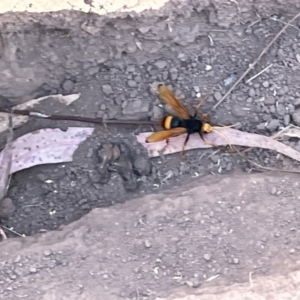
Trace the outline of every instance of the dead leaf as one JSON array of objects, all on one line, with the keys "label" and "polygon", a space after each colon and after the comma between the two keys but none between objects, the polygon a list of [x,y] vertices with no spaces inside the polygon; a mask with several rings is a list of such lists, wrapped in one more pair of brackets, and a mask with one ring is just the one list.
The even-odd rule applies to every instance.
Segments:
[{"label": "dead leaf", "polygon": [[[205,135],[206,140],[218,146],[228,145],[228,141],[233,145],[249,147],[257,147],[272,150],[285,155],[298,161],[300,161],[300,152],[299,152],[284,144],[275,140],[271,137],[250,133],[240,131],[235,129],[229,128],[220,129],[214,129],[222,135],[214,132]],[[147,150],[150,157],[156,157],[160,155],[160,151],[164,149],[163,153],[165,155],[182,151],[182,147],[186,136],[185,134],[174,138],[170,138],[168,144],[164,141],[153,143],[146,143],[145,140],[153,132],[148,132],[146,133],[140,133],[137,137],[137,141],[143,145]],[[192,134],[185,148],[186,150],[202,148],[211,148],[211,146],[203,142],[198,134]]]},{"label": "dead leaf", "polygon": [[[12,174],[23,169],[29,168],[36,165],[56,163],[69,162],[73,160],[73,155],[80,143],[93,133],[94,128],[86,127],[71,127],[65,132],[57,128],[55,129],[43,129],[24,135],[17,139],[12,144],[12,154],[13,156],[10,174]],[[0,155],[0,161],[2,161],[5,153],[1,150]]]}]

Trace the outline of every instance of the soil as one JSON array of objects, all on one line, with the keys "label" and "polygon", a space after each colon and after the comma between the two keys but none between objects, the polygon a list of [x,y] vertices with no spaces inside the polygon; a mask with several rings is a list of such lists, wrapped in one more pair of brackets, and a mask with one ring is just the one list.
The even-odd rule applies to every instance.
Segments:
[{"label": "soil", "polygon": [[[226,149],[198,151],[189,151],[185,158],[178,154],[149,160],[145,150],[136,141],[135,134],[152,129],[146,126],[110,126],[106,128],[97,125],[94,135],[83,143],[76,152],[72,163],[61,165],[42,165],[16,173],[13,177],[5,205],[1,206],[1,224],[27,236],[43,233],[36,244],[32,244],[35,238],[4,242],[3,249],[19,243],[21,251],[10,247],[12,255],[20,251],[20,259],[4,264],[0,281],[4,283],[2,293],[9,299],[15,299],[7,285],[26,290],[26,284],[52,273],[58,278],[65,278],[64,267],[70,272],[70,285],[80,293],[85,290],[86,282],[82,287],[78,281],[89,275],[105,281],[105,286],[98,287],[104,293],[127,299],[153,299],[179,286],[198,287],[208,277],[221,274],[226,283],[248,281],[249,271],[261,275],[270,274],[286,259],[296,257],[299,250],[298,223],[298,184],[296,176],[247,175],[255,172],[247,162]],[[291,17],[299,4],[290,5],[284,12],[280,3],[250,7],[248,3],[238,5],[233,1],[220,6],[205,1],[200,4],[188,2],[182,4],[168,3],[160,11],[103,16],[72,11],[49,13],[7,13],[0,16],[1,35],[0,44],[0,59],[1,71],[0,94],[12,105],[37,97],[53,94],[81,93],[81,98],[66,109],[45,106],[44,111],[93,117],[136,119],[159,119],[163,114],[161,103],[151,92],[148,84],[163,82],[172,87],[179,99],[191,107],[199,101],[199,95],[215,91],[202,107],[203,112],[209,112],[214,123],[222,125],[241,123],[240,130],[270,135],[291,123],[300,125],[298,80],[300,73],[299,19],[279,38],[260,62],[214,112],[212,108],[233,83],[257,57],[266,45]],[[299,168],[295,162],[270,151],[255,149],[246,154],[260,164],[280,168]],[[102,160],[99,152],[110,144],[119,146],[124,164],[112,166],[105,174],[98,171]],[[71,224],[66,231],[53,233],[53,239],[60,236],[62,244],[55,242],[50,254],[39,252],[40,242],[51,244],[51,234],[45,231],[58,230],[91,212],[87,217],[73,224],[84,224],[101,213],[96,227],[82,226],[77,232]],[[15,137],[40,128],[78,126],[93,126],[76,122],[55,122],[35,119],[15,131]],[[82,238],[78,253],[72,243],[64,245],[63,238],[77,234]],[[284,141],[299,150],[298,138]],[[175,199],[172,193],[175,187],[186,189]],[[25,242],[36,250],[27,257]],[[140,199],[144,194],[158,199],[150,201]],[[247,80],[267,67],[267,70],[247,83]],[[87,248],[91,249],[91,260],[88,255],[81,257]],[[92,261],[98,255],[98,264],[93,271]],[[240,193],[233,191],[238,181],[240,185]],[[245,172],[241,178],[236,178],[235,172]],[[201,186],[191,190],[186,184]],[[7,232],[8,237],[15,238],[15,233]],[[88,299],[97,299],[94,293],[89,295]],[[74,274],[79,278],[73,286]],[[98,280],[92,280],[93,290]],[[102,241],[101,246],[96,243],[97,238]],[[26,299],[36,299],[36,294]]]},{"label": "soil", "polygon": [[[297,175],[245,174],[209,176],[183,187],[174,188],[171,194],[167,191],[149,195],[107,208],[97,208],[79,220],[57,231],[53,231],[22,239],[11,239],[1,244],[0,291],[1,299],[16,299],[20,297],[31,299],[158,299],[162,297],[174,299],[170,293],[176,295],[177,299],[299,299],[299,273],[291,275],[299,269],[299,202],[300,188]],[[282,276],[280,282],[274,278],[269,279],[269,286],[264,280],[261,288],[258,283],[271,274],[278,274]],[[198,298],[182,298],[196,292]],[[224,291],[222,286],[236,284]]]}]

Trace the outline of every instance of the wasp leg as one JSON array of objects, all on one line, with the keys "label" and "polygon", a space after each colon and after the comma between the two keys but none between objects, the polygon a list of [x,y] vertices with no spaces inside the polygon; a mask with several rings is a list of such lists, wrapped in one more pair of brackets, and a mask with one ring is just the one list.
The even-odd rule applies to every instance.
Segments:
[{"label": "wasp leg", "polygon": [[204,133],[203,135],[204,131],[203,133],[202,129],[199,133],[200,138],[204,141],[203,142],[213,147],[219,147],[213,143],[206,141],[204,137]]},{"label": "wasp leg", "polygon": [[209,96],[210,95],[205,95],[207,96],[202,97],[196,107],[195,106],[194,117],[195,117],[197,116],[199,108],[202,106],[205,101]]},{"label": "wasp leg", "polygon": [[187,145],[190,135],[191,134],[187,134],[187,136],[183,145],[182,152],[182,154],[183,156],[186,152],[185,151],[185,146]]}]

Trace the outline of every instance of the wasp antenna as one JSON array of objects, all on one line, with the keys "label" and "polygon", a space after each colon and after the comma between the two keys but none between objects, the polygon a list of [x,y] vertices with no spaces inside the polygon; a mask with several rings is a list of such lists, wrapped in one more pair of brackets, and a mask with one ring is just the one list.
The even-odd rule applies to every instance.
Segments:
[{"label": "wasp antenna", "polygon": [[212,132],[214,132],[222,137],[227,143],[229,147],[233,150],[234,150],[233,146],[230,141],[225,135],[221,133],[216,130],[212,129]]}]

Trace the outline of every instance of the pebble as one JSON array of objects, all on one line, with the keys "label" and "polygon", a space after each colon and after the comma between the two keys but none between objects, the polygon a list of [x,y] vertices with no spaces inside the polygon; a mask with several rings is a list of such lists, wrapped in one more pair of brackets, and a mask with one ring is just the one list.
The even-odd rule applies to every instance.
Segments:
[{"label": "pebble", "polygon": [[276,130],[279,126],[279,120],[275,119],[272,119],[266,126],[267,129],[272,132]]},{"label": "pebble", "polygon": [[133,80],[129,80],[127,83],[129,87],[136,87],[137,86],[137,82]]},{"label": "pebble", "polygon": [[218,91],[217,90],[214,94],[214,97],[216,101],[218,101],[222,98],[222,94]]},{"label": "pebble", "polygon": [[220,233],[220,229],[216,227],[212,226],[210,228],[210,233],[214,236],[218,235]]},{"label": "pebble", "polygon": [[149,240],[145,240],[144,244],[146,248],[150,248],[151,246],[151,244]]},{"label": "pebble", "polygon": [[64,91],[68,93],[73,91],[75,85],[74,82],[68,79],[64,81],[62,87]]},{"label": "pebble", "polygon": [[292,118],[294,122],[297,126],[300,126],[300,109],[296,109],[294,113],[292,114]]},{"label": "pebble", "polygon": [[37,269],[34,267],[30,267],[29,272],[33,274],[37,272]]},{"label": "pebble", "polygon": [[1,200],[0,201],[0,218],[7,219],[12,216],[15,211],[16,207],[11,198],[6,197]]},{"label": "pebble", "polygon": [[176,80],[178,76],[178,70],[176,68],[172,67],[169,71],[170,72],[170,76],[172,80]]},{"label": "pebble", "polygon": [[290,123],[290,115],[288,114],[287,113],[284,117],[284,126],[288,126]]},{"label": "pebble", "polygon": [[167,62],[163,60],[158,60],[160,61],[156,61],[154,64],[158,69],[162,69],[166,67],[167,66]]},{"label": "pebble", "polygon": [[239,259],[235,257],[234,259],[233,257],[233,263],[235,264],[239,264]]},{"label": "pebble", "polygon": [[88,71],[88,75],[92,76],[98,73],[99,71],[99,67],[95,66],[90,68],[86,71]]},{"label": "pebble", "polygon": [[278,104],[276,110],[278,115],[279,114],[280,116],[284,116],[286,112],[286,110],[285,105],[281,104]]},{"label": "pebble", "polygon": [[214,154],[216,155],[211,155],[210,159],[213,163],[217,163],[219,161],[220,157],[221,156]]},{"label": "pebble", "polygon": [[271,195],[276,195],[277,190],[276,187],[272,187],[271,191]]},{"label": "pebble", "polygon": [[109,95],[113,93],[113,91],[111,85],[107,84],[106,84],[102,86],[103,90],[103,92],[107,95]]},{"label": "pebble", "polygon": [[250,88],[248,95],[251,97],[255,97],[256,94],[254,89],[252,88]]},{"label": "pebble", "polygon": [[17,255],[15,259],[14,258],[14,263],[19,263],[21,259],[21,255]]},{"label": "pebble", "polygon": [[259,130],[264,130],[266,126],[266,123],[264,122],[259,124],[255,127]]},{"label": "pebble", "polygon": [[205,256],[203,256],[206,261],[210,261],[211,259],[211,255],[207,253],[205,254],[203,255]]},{"label": "pebble", "polygon": [[135,171],[141,176],[145,175],[146,176],[150,174],[151,172],[151,161],[147,158],[144,156],[138,156],[135,160],[133,164],[134,168]]},{"label": "pebble", "polygon": [[198,288],[200,286],[200,282],[198,278],[191,278],[191,279],[186,281],[186,285],[191,288]]},{"label": "pebble", "polygon": [[50,250],[45,250],[44,252],[44,256],[50,256],[52,253],[52,251]]},{"label": "pebble", "polygon": [[264,104],[267,105],[274,105],[275,103],[275,97],[271,96],[267,96],[264,101]]},{"label": "pebble", "polygon": [[293,254],[297,251],[296,250],[292,248],[292,249],[289,250],[290,255],[291,254]]},{"label": "pebble", "polygon": [[200,87],[198,86],[193,86],[194,91],[197,93],[201,92],[200,91]]},{"label": "pebble", "polygon": [[127,67],[126,72],[131,73],[135,72],[135,66],[134,65],[130,65],[128,66]]},{"label": "pebble", "polygon": [[269,86],[269,81],[265,81],[262,83],[263,87],[268,88]]}]

